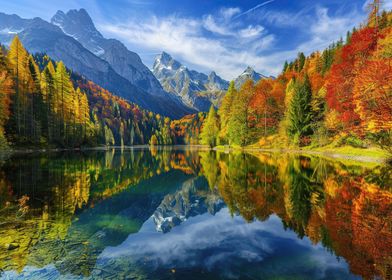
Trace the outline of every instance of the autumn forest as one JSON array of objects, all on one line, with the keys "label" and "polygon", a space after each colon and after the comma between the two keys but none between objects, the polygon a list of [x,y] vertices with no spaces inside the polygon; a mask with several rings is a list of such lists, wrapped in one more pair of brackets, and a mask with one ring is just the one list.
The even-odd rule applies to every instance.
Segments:
[{"label": "autumn forest", "polygon": [[[391,1],[347,0],[331,1],[247,0],[203,1],[203,5],[190,0],[132,1],[75,1],[44,1],[45,9],[35,1],[19,0],[25,4],[2,3],[0,14],[0,279],[317,279],[391,279],[392,271],[392,20]],[[22,18],[27,11],[38,14],[36,18]],[[47,21],[50,9],[58,11]]]},{"label": "autumn forest", "polygon": [[213,147],[220,145],[270,147],[310,146],[321,147],[331,143],[337,146],[347,144],[360,149],[372,144],[390,151],[392,119],[391,87],[392,73],[391,67],[392,14],[384,11],[380,14],[375,11],[370,14],[367,24],[348,32],[346,38],[334,43],[322,52],[315,52],[307,57],[301,52],[295,61],[285,63],[282,73],[275,79],[263,79],[255,84],[250,80],[237,90],[232,82],[218,110],[212,106],[208,115],[200,113],[178,120],[174,120],[145,110],[111,93],[67,68],[62,62],[54,62],[45,54],[29,54],[16,35],[8,51],[3,47],[0,54],[1,120],[1,147],[84,147],[102,145],[120,146],[142,144],[204,144]]}]

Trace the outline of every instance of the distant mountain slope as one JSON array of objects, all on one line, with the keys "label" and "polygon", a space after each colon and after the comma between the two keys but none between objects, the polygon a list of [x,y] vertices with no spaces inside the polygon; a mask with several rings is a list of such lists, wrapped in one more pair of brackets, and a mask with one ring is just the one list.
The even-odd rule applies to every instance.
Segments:
[{"label": "distant mountain slope", "polygon": [[248,66],[241,75],[240,75],[234,80],[235,84],[235,86],[238,90],[244,83],[244,82],[250,79],[254,81],[255,83],[262,79],[268,78],[270,77],[268,77],[256,72],[253,68]]},{"label": "distant mountain slope", "polygon": [[72,37],[67,35],[57,26],[49,23],[39,18],[29,19],[23,19],[15,15],[7,15],[0,12],[0,42],[7,45],[17,33],[26,48],[31,53],[43,52],[46,53],[55,60],[62,60],[68,68],[83,75],[94,82],[119,96],[137,104],[144,108],[173,118],[177,118],[193,112],[193,110],[183,105],[179,99],[167,94],[157,91],[154,95],[140,88],[116,72],[108,62],[97,56]]},{"label": "distant mountain slope", "polygon": [[51,23],[61,28],[64,33],[72,37],[82,44],[87,49],[102,59],[108,62],[115,71],[123,77],[135,85],[152,94],[162,96],[166,94],[158,81],[148,68],[143,64],[139,56],[135,53],[128,50],[120,41],[113,39],[105,39],[96,28],[92,20],[86,10],[81,9],[79,10],[71,10],[66,13],[59,11],[51,18]]},{"label": "distant mountain slope", "polygon": [[193,70],[190,70],[179,62],[172,58],[169,54],[163,52],[158,56],[157,56],[153,66],[153,72],[160,82],[165,90],[181,98],[184,103],[190,107],[198,111],[207,111],[212,104],[217,106],[228,87],[229,83],[218,76],[215,72],[211,72],[208,76]]}]

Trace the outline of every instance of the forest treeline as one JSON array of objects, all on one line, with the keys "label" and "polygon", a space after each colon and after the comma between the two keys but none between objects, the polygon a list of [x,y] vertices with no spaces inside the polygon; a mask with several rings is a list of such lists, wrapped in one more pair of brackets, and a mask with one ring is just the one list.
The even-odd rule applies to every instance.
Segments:
[{"label": "forest treeline", "polygon": [[3,149],[10,146],[23,147],[77,147],[101,145],[132,145],[149,143],[152,135],[162,143],[172,143],[169,133],[170,120],[159,115],[142,109],[138,106],[118,97],[83,77],[67,69],[63,62],[54,62],[46,54],[38,54],[32,55],[28,53],[16,35],[8,50],[1,46],[0,51],[0,145]]},{"label": "forest treeline", "polygon": [[392,152],[392,12],[380,12],[376,4],[369,16],[367,24],[348,32],[345,40],[340,40],[321,52],[315,52],[307,57],[302,53],[293,61],[284,65],[282,73],[275,79],[263,79],[256,83],[248,81],[239,89],[231,84],[218,110],[212,107],[209,113],[199,113],[175,120],[144,110],[138,106],[114,95],[103,88],[66,68],[65,63],[52,61],[46,54],[29,54],[16,35],[8,49],[0,46],[0,147],[78,147],[104,145],[115,146],[146,144],[158,145],[191,144],[246,146],[254,144],[265,147],[304,146],[320,147],[329,144],[338,146],[347,144],[356,147],[365,147],[375,144]]},{"label": "forest treeline", "polygon": [[315,52],[307,57],[302,53],[291,63],[286,62],[280,75],[275,79],[263,79],[255,84],[248,80],[238,91],[232,82],[218,110],[212,107],[203,124],[199,138],[202,144],[211,146],[222,145],[232,145],[245,146],[257,143],[260,146],[311,146],[316,147],[331,144],[338,146],[346,144],[356,147],[364,147],[375,144],[392,151],[392,12],[383,11],[380,15],[378,6],[374,6],[366,25],[348,32],[345,40],[341,39],[322,52]]}]

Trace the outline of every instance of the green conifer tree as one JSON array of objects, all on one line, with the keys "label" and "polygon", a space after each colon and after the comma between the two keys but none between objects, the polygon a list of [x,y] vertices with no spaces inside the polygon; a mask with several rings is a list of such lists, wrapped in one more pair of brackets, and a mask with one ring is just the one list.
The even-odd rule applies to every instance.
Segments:
[{"label": "green conifer tree", "polygon": [[311,101],[312,97],[311,88],[308,76],[306,75],[303,82],[297,81],[294,86],[294,94],[291,101],[288,113],[289,116],[288,121],[288,135],[292,137],[292,142],[295,144],[299,144],[302,137],[310,135],[312,132],[312,116]]},{"label": "green conifer tree", "polygon": [[200,135],[200,141],[203,145],[207,145],[211,147],[211,148],[217,145],[217,138],[219,131],[219,123],[217,115],[214,107],[212,106],[211,106],[207,117],[203,124],[202,129]]}]

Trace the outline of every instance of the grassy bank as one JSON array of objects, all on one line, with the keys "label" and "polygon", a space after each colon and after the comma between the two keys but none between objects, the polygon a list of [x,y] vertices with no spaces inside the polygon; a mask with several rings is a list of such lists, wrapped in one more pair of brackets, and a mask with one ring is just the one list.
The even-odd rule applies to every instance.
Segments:
[{"label": "grassy bank", "polygon": [[358,148],[350,146],[332,147],[333,146],[315,147],[305,147],[301,148],[297,147],[286,147],[282,146],[281,148],[275,146],[260,146],[259,144],[255,144],[246,147],[234,146],[218,146],[214,148],[214,150],[225,151],[234,151],[232,150],[255,152],[268,152],[291,153],[309,155],[315,155],[328,158],[334,158],[346,163],[354,162],[373,163],[378,164],[386,162],[391,156],[388,152],[380,149],[376,147],[362,148]]}]

